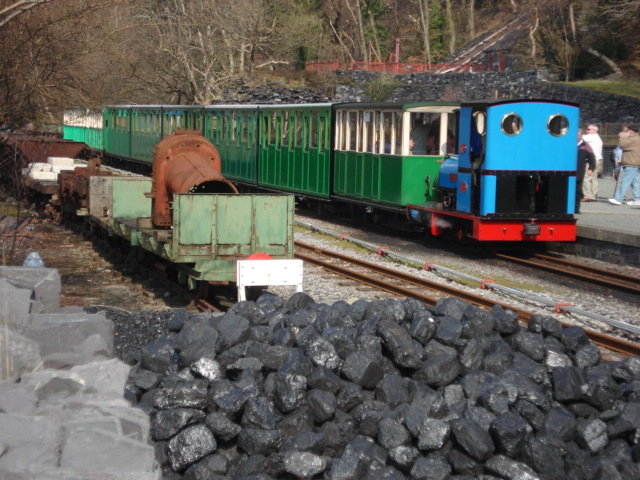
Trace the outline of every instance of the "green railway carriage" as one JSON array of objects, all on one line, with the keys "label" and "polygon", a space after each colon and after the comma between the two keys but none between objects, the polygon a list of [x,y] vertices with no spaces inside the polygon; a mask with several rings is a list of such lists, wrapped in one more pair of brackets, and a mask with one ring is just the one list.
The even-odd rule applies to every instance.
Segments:
[{"label": "green railway carriage", "polygon": [[[161,139],[179,129],[197,130],[216,147],[222,160],[222,174],[231,181],[251,187],[290,192],[303,197],[329,200],[333,198],[356,204],[360,203],[398,212],[407,204],[417,204],[436,199],[439,171],[446,156],[454,153],[458,133],[456,129],[459,104],[452,102],[406,104],[370,103],[267,105],[212,105],[208,106],[132,105],[104,107],[103,136],[105,154],[150,165],[155,147]],[[423,130],[421,147],[411,148],[410,140],[419,130]]]},{"label": "green railway carriage", "polygon": [[197,130],[202,133],[204,129],[204,111],[202,106],[183,106],[133,105],[105,106],[103,115],[104,119],[103,127],[104,147],[105,154],[124,159],[129,159],[146,164],[152,164],[154,147],[161,139],[179,129]]},{"label": "green railway carriage", "polygon": [[458,103],[430,103],[400,104],[355,103],[335,105],[334,177],[333,188],[334,196],[352,202],[369,204],[374,203],[385,209],[399,211],[409,203],[419,203],[435,199],[440,168],[445,157],[455,152]]},{"label": "green railway carriage", "polygon": [[82,107],[70,108],[65,110],[63,120],[63,139],[72,140],[80,143],[84,143],[92,149],[102,150],[103,146],[103,112]]},{"label": "green railway carriage", "polygon": [[229,180],[251,185],[256,185],[258,181],[257,165],[258,125],[258,105],[213,105],[205,107],[203,111],[204,119],[204,130],[203,134],[217,149],[222,161],[222,174]]},{"label": "green railway carriage", "polygon": [[328,199],[331,195],[332,125],[332,104],[295,104],[297,105],[259,106],[258,182],[261,187],[271,188],[303,195]]}]

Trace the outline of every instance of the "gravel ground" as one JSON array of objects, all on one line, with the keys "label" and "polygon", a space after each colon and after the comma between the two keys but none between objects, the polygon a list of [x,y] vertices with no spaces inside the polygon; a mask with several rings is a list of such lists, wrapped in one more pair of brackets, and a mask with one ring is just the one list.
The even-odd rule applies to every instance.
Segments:
[{"label": "gravel ground", "polygon": [[[388,247],[396,254],[423,262],[434,262],[439,265],[477,278],[494,280],[498,284],[518,289],[528,294],[544,298],[555,303],[570,303],[573,307],[619,321],[640,325],[640,310],[637,296],[603,290],[548,273],[531,275],[531,270],[487,257],[479,253],[470,255],[459,248],[445,248],[441,242],[431,242],[427,239],[387,232],[375,232],[344,224],[296,214],[296,220],[315,227],[376,245]],[[377,255],[349,242],[318,233],[303,227],[296,227],[296,240],[373,262],[377,262],[432,281],[444,283],[528,310],[553,316],[562,321],[594,329],[606,329],[613,334],[620,331],[592,319],[572,314],[556,314],[551,307],[493,290],[481,290],[475,285],[468,285],[451,276],[437,272],[429,271]],[[389,295],[339,279],[337,286],[335,277],[313,266],[304,265],[303,290],[318,302],[330,304],[341,299],[351,302],[361,298],[366,299],[385,298]],[[572,256],[571,261],[581,261],[605,269],[616,269],[628,275],[640,276],[640,269],[618,266]],[[293,291],[292,287],[272,287],[268,290],[287,298]],[[637,339],[624,335],[629,339]]]}]

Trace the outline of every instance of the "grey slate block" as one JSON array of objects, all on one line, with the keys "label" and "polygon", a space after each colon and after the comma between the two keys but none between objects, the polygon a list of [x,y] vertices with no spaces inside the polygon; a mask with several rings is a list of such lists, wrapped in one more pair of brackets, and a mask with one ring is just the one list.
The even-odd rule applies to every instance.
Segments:
[{"label": "grey slate block", "polygon": [[23,329],[28,321],[29,314],[31,307],[31,301],[33,290],[24,286],[16,286],[8,279],[0,276],[0,309],[3,313],[5,322],[10,326],[12,330],[19,332]]},{"label": "grey slate block", "polygon": [[61,287],[61,282],[59,273],[57,269],[49,268],[14,267],[0,266],[0,278],[6,278],[14,285],[19,288],[25,288],[33,292],[32,298],[33,302],[28,313],[54,312],[59,308]]},{"label": "grey slate block", "polygon": [[79,428],[71,431],[62,447],[60,458],[60,468],[89,472],[103,472],[152,473],[157,470],[154,451],[153,447],[144,442],[137,441],[102,430],[95,430],[88,428]]},{"label": "grey slate block", "polygon": [[54,419],[38,416],[15,414],[2,414],[2,420],[0,424],[0,444],[5,446],[4,452],[0,457],[0,473],[5,469],[18,468],[27,465],[39,465],[50,468],[58,468],[60,446],[62,435],[62,428]]},{"label": "grey slate block", "polygon": [[32,413],[36,406],[38,399],[33,389],[20,383],[14,383],[0,379],[0,410],[7,413],[22,414],[28,414]]},{"label": "grey slate block", "polygon": [[0,336],[3,340],[6,354],[0,355],[0,369],[8,373],[12,381],[16,381],[24,374],[38,369],[42,363],[39,344],[35,341],[0,325]]},{"label": "grey slate block", "polygon": [[[77,364],[84,363],[92,357],[99,358],[113,357],[113,323],[103,317],[82,321],[72,319],[72,321],[62,321],[29,326],[24,331],[24,336],[39,343],[41,355],[47,366],[47,358],[51,356],[50,363],[56,368],[63,366],[60,362],[64,359]],[[72,355],[64,355],[68,353]]]}]

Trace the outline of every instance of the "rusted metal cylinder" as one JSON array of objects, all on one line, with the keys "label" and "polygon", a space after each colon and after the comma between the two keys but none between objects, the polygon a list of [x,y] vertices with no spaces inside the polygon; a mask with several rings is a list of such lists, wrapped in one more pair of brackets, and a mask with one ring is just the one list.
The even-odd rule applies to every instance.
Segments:
[{"label": "rusted metal cylinder", "polygon": [[158,144],[154,156],[152,168],[152,196],[153,200],[152,219],[154,226],[167,227],[172,225],[171,204],[173,194],[180,193],[237,193],[235,186],[225,179],[220,172],[221,168],[221,160],[216,148],[197,131],[179,130],[162,139]]}]

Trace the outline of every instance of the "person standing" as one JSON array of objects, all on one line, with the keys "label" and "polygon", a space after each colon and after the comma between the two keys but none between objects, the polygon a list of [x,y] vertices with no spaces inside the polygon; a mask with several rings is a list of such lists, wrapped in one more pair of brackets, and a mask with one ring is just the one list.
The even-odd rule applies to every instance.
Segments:
[{"label": "person standing", "polygon": [[583,130],[578,128],[578,155],[577,160],[576,183],[575,212],[576,214],[580,214],[580,204],[583,197],[583,179],[587,176],[593,175],[596,166],[595,155],[591,147],[583,140]]},{"label": "person standing", "polygon": [[414,123],[413,129],[411,130],[410,137],[410,150],[412,155],[423,155],[427,154],[427,143],[428,131],[427,126],[422,123],[421,119],[417,118]]},{"label": "person standing", "polygon": [[584,202],[595,202],[597,198],[598,186],[598,178],[603,169],[603,142],[598,132],[598,126],[593,124],[589,124],[586,129],[586,134],[583,135],[583,139],[592,149],[595,155],[596,163],[595,169],[592,175],[585,175],[583,182],[583,190],[584,196],[581,200]]},{"label": "person standing", "polygon": [[632,186],[633,200],[626,203],[629,205],[640,206],[640,136],[630,128],[627,128],[626,132],[621,133],[620,138],[619,145],[622,150],[622,155],[621,164],[624,169],[623,176],[619,187],[615,193],[614,198],[610,198],[609,202],[615,205],[622,205],[622,202],[629,187]]}]

